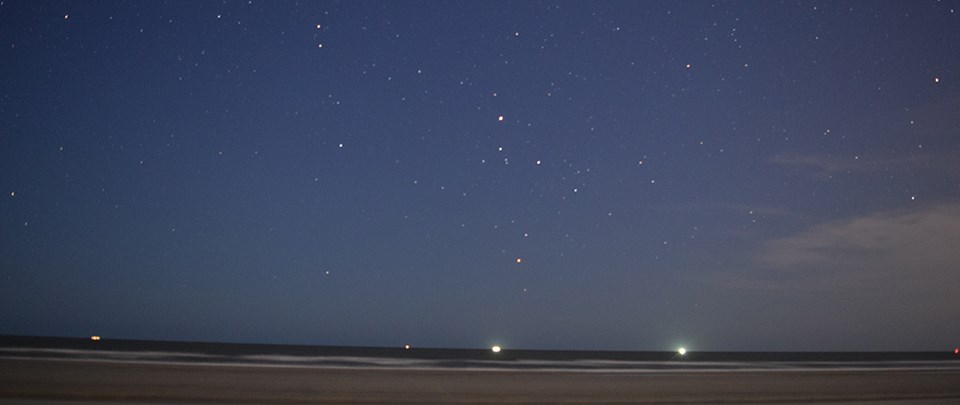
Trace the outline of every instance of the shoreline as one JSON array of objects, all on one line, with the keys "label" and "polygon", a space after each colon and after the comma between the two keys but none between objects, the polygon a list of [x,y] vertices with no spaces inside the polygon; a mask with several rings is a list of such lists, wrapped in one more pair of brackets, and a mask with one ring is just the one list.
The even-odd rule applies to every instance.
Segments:
[{"label": "shoreline", "polygon": [[[532,366],[521,368],[508,366],[515,363],[507,362],[501,367],[494,365],[472,366],[426,366],[404,365],[328,365],[311,363],[256,361],[201,361],[101,358],[92,357],[78,358],[36,357],[0,355],[0,360],[29,361],[51,361],[67,363],[89,363],[161,365],[201,367],[243,367],[258,368],[377,371],[425,371],[448,372],[467,371],[559,373],[610,374],[683,374],[696,373],[703,374],[722,373],[807,372],[850,372],[883,371],[916,372],[960,371],[960,367],[956,362],[938,361],[913,362],[913,366],[866,365],[859,363],[838,367],[835,362],[828,365],[772,362],[758,362],[755,367],[742,366],[751,362],[739,362],[734,365],[710,362],[677,364],[670,364],[670,367],[648,368],[635,368],[631,367],[605,368],[540,367]],[[407,360],[387,358],[391,360]]]},{"label": "shoreline", "polygon": [[237,364],[223,365],[176,363],[139,363],[116,361],[0,358],[0,399],[71,401],[80,400],[113,403],[162,401],[200,403],[565,403],[690,403],[709,402],[774,403],[868,401],[960,400],[960,369],[901,370],[895,369],[845,370],[797,369],[666,372],[662,371],[610,372],[454,369],[448,370],[306,367]]}]

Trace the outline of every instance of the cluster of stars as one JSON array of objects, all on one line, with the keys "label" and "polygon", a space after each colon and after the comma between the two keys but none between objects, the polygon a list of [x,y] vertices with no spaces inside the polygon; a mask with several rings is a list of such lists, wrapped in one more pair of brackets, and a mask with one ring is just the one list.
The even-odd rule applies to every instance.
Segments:
[{"label": "cluster of stars", "polygon": [[[913,209],[935,199],[949,181],[878,163],[877,150],[892,151],[922,161],[932,150],[951,155],[949,140],[935,139],[936,115],[920,112],[926,94],[945,95],[955,86],[946,62],[913,61],[908,66],[879,53],[871,56],[922,89],[906,89],[856,66],[831,75],[846,56],[823,51],[850,46],[819,27],[777,39],[806,41],[796,54],[772,46],[753,54],[749,46],[766,42],[763,20],[746,23],[731,14],[714,13],[681,35],[666,35],[630,21],[584,14],[570,33],[548,22],[475,28],[488,40],[468,50],[452,49],[443,37],[421,41],[406,21],[383,15],[384,24],[299,10],[306,19],[285,26],[262,24],[263,55],[233,55],[210,43],[183,41],[172,14],[162,16],[158,39],[169,41],[172,52],[151,54],[145,72],[175,98],[156,100],[160,112],[127,113],[124,106],[154,107],[144,90],[133,85],[114,92],[56,91],[50,108],[63,131],[35,128],[9,97],[0,113],[5,121],[43,133],[43,152],[61,145],[57,164],[12,166],[14,173],[40,167],[50,182],[40,185],[7,184],[14,228],[31,218],[29,233],[56,221],[38,220],[30,211],[34,196],[49,195],[145,219],[153,232],[173,241],[192,236],[187,220],[205,221],[206,229],[216,229],[217,209],[157,213],[157,206],[191,207],[170,196],[214,195],[195,205],[218,207],[225,200],[223,216],[254,212],[287,221],[323,224],[284,234],[291,240],[322,240],[323,255],[340,255],[325,239],[338,228],[379,241],[384,228],[414,237],[399,242],[430,249],[447,231],[485,248],[484,254],[518,280],[534,274],[552,258],[603,253],[604,245],[620,245],[626,259],[603,264],[612,268],[663,256],[662,251],[689,248],[694,258],[698,243],[727,238],[710,233],[712,229],[744,230],[731,245],[761,244],[764,232],[777,226],[798,231],[820,219],[859,214],[858,192],[872,197],[869,207]],[[90,104],[123,112],[115,127],[73,122],[67,118],[100,111],[82,106],[78,93],[87,94]],[[90,20],[88,12],[71,8],[46,14],[45,24],[72,31]],[[111,45],[110,49],[81,49],[92,60],[143,47],[143,35],[130,42],[84,41]],[[60,64],[34,69],[67,86],[81,82]],[[221,27],[236,13],[219,5],[202,13],[204,24]],[[255,216],[235,222],[255,235],[276,229]],[[70,54],[70,40],[56,46],[46,31],[47,59]],[[775,219],[758,201],[789,213]],[[881,171],[886,186],[866,188]],[[860,123],[875,113],[879,130]],[[804,155],[785,163],[770,156]],[[774,66],[780,60],[796,61],[801,66]],[[81,147],[60,132],[67,132],[86,143]],[[606,8],[585,2],[570,7]],[[104,72],[96,83],[112,83]],[[331,275],[313,266],[312,275]],[[316,250],[304,249],[304,263]],[[356,65],[336,59],[346,54]],[[262,61],[279,61],[267,70]],[[716,49],[700,51],[705,41]],[[279,71],[295,74],[269,77]]]}]

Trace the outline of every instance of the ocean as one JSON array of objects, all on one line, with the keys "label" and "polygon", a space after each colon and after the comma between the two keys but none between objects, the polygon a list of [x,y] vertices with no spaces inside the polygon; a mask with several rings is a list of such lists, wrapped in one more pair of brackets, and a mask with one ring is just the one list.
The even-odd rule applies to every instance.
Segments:
[{"label": "ocean", "polygon": [[130,340],[42,337],[0,336],[0,357],[14,359],[22,358],[144,363],[182,363],[205,365],[235,365],[303,367],[396,369],[457,369],[601,372],[689,372],[771,370],[851,370],[870,369],[925,370],[960,369],[960,358],[951,351],[935,352],[704,352],[690,351],[681,357],[677,352],[647,351],[585,351],[504,349],[498,353],[485,349],[464,349],[384,347],[358,347],[220,343]]}]

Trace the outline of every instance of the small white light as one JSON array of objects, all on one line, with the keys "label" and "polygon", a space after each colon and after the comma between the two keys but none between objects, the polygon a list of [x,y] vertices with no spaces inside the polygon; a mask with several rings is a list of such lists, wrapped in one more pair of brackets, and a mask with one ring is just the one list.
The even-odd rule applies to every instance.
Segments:
[{"label": "small white light", "polygon": [[501,347],[499,346],[494,346],[490,349],[495,353],[499,353],[501,351]]},{"label": "small white light", "polygon": [[685,355],[686,351],[686,349],[682,347],[678,350],[679,355]]}]

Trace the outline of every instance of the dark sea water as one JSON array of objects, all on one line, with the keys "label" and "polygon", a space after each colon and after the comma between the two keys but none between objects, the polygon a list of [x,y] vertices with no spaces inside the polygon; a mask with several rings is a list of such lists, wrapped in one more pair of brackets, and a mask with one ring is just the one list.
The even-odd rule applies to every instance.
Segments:
[{"label": "dark sea water", "polygon": [[736,370],[809,369],[814,370],[879,368],[902,369],[960,369],[960,358],[951,351],[934,352],[687,352],[682,358],[676,352],[622,351],[513,350],[506,348],[497,354],[488,349],[459,349],[320,346],[214,343],[161,341],[121,340],[104,339],[99,341],[74,338],[0,336],[0,357],[137,362],[153,362],[231,365],[325,367],[484,369],[628,372],[635,371],[713,371]]}]

